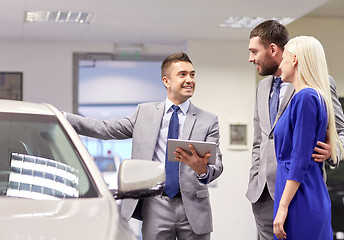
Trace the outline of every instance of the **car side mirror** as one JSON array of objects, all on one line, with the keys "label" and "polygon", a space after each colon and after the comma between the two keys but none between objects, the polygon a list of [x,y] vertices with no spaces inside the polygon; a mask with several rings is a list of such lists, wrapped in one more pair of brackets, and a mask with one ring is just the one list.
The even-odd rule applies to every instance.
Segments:
[{"label": "car side mirror", "polygon": [[139,199],[152,196],[158,195],[162,193],[165,185],[165,181],[166,177],[164,163],[147,160],[129,159],[121,162],[118,173],[118,190],[112,190],[113,195],[115,199],[124,199],[128,198]]}]

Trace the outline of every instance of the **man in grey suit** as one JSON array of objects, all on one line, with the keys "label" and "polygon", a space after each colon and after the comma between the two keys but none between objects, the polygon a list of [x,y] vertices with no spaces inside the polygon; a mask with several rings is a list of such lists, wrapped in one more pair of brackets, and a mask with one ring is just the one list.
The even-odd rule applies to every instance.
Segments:
[{"label": "man in grey suit", "polygon": [[[279,67],[282,57],[284,46],[290,38],[287,29],[275,20],[269,20],[260,24],[251,31],[250,36],[249,50],[250,52],[249,61],[256,65],[258,74],[262,76],[270,75],[258,83],[256,91],[256,102],[254,116],[254,131],[252,155],[252,166],[250,170],[250,177],[246,196],[252,204],[252,208],[255,219],[260,240],[273,240],[273,205],[275,186],[275,182],[277,163],[275,153],[273,134],[274,126],[288,105],[295,92],[293,88],[292,84],[284,83],[280,84],[279,97],[279,105],[277,114],[275,119],[271,122],[269,110],[269,102],[273,93],[273,85],[276,80],[282,73]],[[337,97],[335,84],[334,80],[330,77],[332,99],[336,117],[336,127],[343,146],[344,132],[344,118],[342,109]],[[314,160],[322,162],[330,158],[330,147],[328,143],[318,142],[313,155]]]},{"label": "man in grey suit", "polygon": [[197,155],[194,148],[190,146],[192,156],[179,149],[176,153],[176,158],[179,162],[179,191],[174,197],[163,195],[145,199],[138,204],[138,200],[123,200],[121,210],[123,216],[127,221],[132,216],[143,219],[142,232],[144,240],[173,240],[177,239],[182,240],[208,240],[213,229],[211,209],[207,184],[220,176],[223,170],[221,153],[219,147],[219,129],[217,116],[194,106],[189,99],[193,95],[195,88],[195,71],[189,58],[185,53],[177,53],[166,58],[161,65],[162,80],[167,92],[167,99],[162,102],[140,104],[132,115],[123,119],[112,119],[107,121],[85,118],[71,114],[66,114],[68,120],[79,134],[102,139],[125,139],[132,138],[132,158],[165,162],[166,146],[169,124],[174,105],[180,107],[176,110],[179,121],[179,138],[200,141],[216,142],[217,146],[215,165],[207,165],[209,153],[203,158]]}]

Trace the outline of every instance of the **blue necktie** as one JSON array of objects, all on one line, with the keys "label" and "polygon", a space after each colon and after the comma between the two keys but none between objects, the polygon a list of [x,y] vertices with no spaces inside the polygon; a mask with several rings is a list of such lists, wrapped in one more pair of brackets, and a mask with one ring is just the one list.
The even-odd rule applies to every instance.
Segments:
[{"label": "blue necktie", "polygon": [[279,104],[279,97],[281,84],[282,82],[280,77],[274,79],[273,89],[273,93],[270,99],[270,121],[271,127],[272,127],[275,121],[278,110]]},{"label": "blue necktie", "polygon": [[[179,162],[169,161],[167,155],[167,151],[166,151],[165,165],[166,177],[166,182],[165,186],[164,191],[169,198],[172,199],[179,191]],[[173,105],[172,108],[173,108],[173,112],[170,120],[167,139],[178,139],[179,125],[179,120],[178,115],[177,113],[180,108],[177,106]],[[166,150],[167,150],[167,146],[166,144]]]}]

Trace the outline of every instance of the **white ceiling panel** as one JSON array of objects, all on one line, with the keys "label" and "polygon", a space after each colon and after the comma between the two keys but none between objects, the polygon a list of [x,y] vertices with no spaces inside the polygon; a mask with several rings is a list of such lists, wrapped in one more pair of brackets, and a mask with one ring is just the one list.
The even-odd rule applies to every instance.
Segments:
[{"label": "white ceiling panel", "polygon": [[[329,10],[332,3],[339,9],[344,6],[344,0],[291,0],[287,1],[265,0],[258,1],[252,0],[176,0],[172,1],[150,0],[130,0],[126,1],[110,0],[60,0],[56,1],[38,0],[0,0],[0,40],[36,40],[59,41],[72,41],[118,43],[168,44],[181,44],[189,40],[246,40],[250,29],[240,29],[220,28],[219,24],[223,23],[229,16],[260,16],[269,18],[274,17],[301,17],[317,9],[319,15],[328,16],[332,13],[320,12],[322,4]],[[89,24],[51,23],[24,23],[24,11],[41,11],[39,10],[56,11],[91,12],[95,14],[93,21]]]}]

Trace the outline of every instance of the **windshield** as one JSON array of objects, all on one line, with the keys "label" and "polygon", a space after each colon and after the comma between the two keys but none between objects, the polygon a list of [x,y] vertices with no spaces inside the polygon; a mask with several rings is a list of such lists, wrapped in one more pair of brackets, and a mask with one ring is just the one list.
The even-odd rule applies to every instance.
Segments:
[{"label": "windshield", "polygon": [[97,197],[98,193],[90,176],[86,169],[82,160],[67,136],[65,131],[62,129],[55,116],[11,113],[0,113],[0,196],[21,197],[35,199],[53,199],[74,198]]}]

